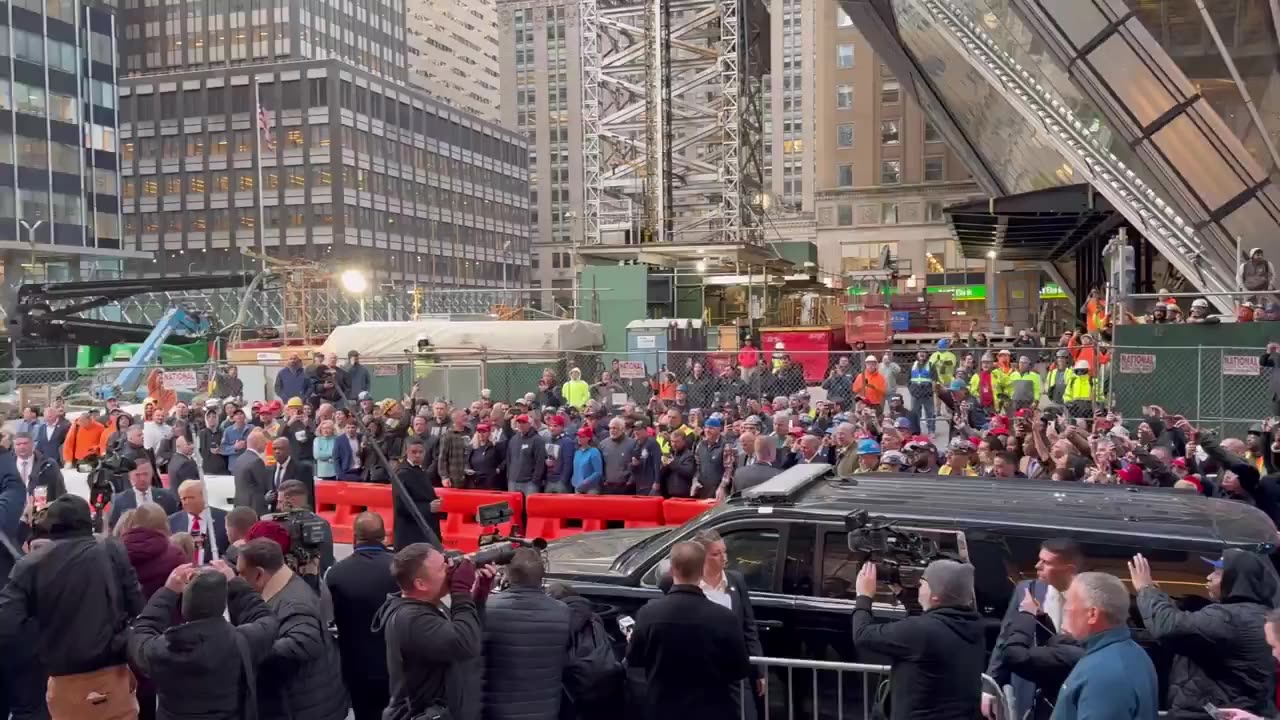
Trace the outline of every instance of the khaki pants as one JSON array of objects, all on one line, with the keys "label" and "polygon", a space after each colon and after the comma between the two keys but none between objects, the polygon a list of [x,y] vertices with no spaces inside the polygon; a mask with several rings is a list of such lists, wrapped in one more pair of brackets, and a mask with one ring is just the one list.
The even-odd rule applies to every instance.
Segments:
[{"label": "khaki pants", "polygon": [[139,706],[135,695],[136,685],[135,679],[127,665],[122,664],[87,673],[50,677],[47,686],[47,702],[51,720],[137,720],[139,712]]}]

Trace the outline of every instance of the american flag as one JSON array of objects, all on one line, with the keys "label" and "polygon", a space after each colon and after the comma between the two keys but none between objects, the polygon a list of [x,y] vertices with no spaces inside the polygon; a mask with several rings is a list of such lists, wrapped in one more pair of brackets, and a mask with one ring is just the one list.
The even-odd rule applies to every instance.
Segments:
[{"label": "american flag", "polygon": [[267,115],[267,112],[263,106],[259,105],[257,111],[258,128],[264,146],[268,149],[274,150],[274,140],[271,131],[271,123]]}]

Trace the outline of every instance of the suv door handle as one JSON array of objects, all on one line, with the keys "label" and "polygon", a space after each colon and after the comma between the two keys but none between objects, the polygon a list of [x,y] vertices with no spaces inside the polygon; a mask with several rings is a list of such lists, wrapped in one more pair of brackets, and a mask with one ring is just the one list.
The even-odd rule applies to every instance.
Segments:
[{"label": "suv door handle", "polygon": [[784,625],[782,621],[774,620],[757,620],[756,623],[758,627],[765,629],[781,629]]}]

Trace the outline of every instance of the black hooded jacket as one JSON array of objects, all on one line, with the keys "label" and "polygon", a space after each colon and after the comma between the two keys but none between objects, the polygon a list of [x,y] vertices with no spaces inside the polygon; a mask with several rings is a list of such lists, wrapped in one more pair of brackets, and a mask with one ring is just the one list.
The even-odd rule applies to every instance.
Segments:
[{"label": "black hooded jacket", "polygon": [[125,663],[128,622],[142,610],[144,604],[137,577],[120,542],[115,537],[100,541],[92,534],[92,522],[88,503],[78,496],[65,495],[50,502],[45,519],[52,543],[19,559],[7,584],[0,593],[0,652],[10,652],[28,618],[34,619],[39,640],[37,653],[51,676],[85,673]]},{"label": "black hooded jacket", "polygon": [[1265,615],[1275,604],[1280,585],[1267,560],[1261,556],[1238,550],[1226,550],[1220,601],[1195,612],[1180,611],[1166,593],[1154,587],[1143,588],[1136,597],[1145,626],[1155,641],[1175,655],[1169,678],[1169,717],[1177,720],[1209,717],[1204,710],[1206,704],[1227,708],[1240,708],[1264,717],[1275,716],[1275,664],[1264,634]]},{"label": "black hooded jacket", "polygon": [[1030,720],[1045,720],[1050,718],[1060,690],[1074,666],[1085,654],[1085,648],[1077,641],[1063,634],[1054,634],[1044,643],[1036,643],[1037,617],[1025,612],[1019,612],[1012,618],[1003,650],[1005,664],[1010,671],[1035,684],[1035,695]]},{"label": "black hooded jacket", "polygon": [[932,609],[922,615],[887,623],[876,623],[871,611],[872,598],[860,595],[856,599],[852,622],[852,634],[858,662],[877,663],[886,658],[890,661],[891,706],[889,716],[893,720],[970,720],[979,716],[982,685],[981,675],[985,664],[985,641],[982,617],[972,609],[959,607],[943,607]]}]

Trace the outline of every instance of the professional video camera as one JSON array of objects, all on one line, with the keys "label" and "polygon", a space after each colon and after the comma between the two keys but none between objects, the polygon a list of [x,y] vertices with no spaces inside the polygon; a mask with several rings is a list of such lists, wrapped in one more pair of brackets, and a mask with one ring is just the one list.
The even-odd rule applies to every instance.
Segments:
[{"label": "professional video camera", "polygon": [[325,541],[325,521],[307,510],[294,510],[287,512],[275,513],[263,515],[261,519],[275,522],[283,526],[288,532],[290,549],[285,557],[286,563],[295,572],[312,562],[319,559],[321,548]]},{"label": "professional video camera", "polygon": [[894,522],[873,522],[866,510],[855,510],[845,517],[849,549],[853,552],[865,554],[865,561],[875,562],[878,580],[893,586],[901,587],[912,594],[917,590],[925,568],[933,560],[947,557],[939,549],[937,542],[931,538],[912,532],[893,527]]},{"label": "professional video camera", "polygon": [[93,512],[93,519],[95,530],[101,530],[103,510],[110,502],[115,492],[123,492],[128,485],[128,476],[136,467],[133,461],[116,453],[111,453],[99,459],[95,457],[86,459],[86,464],[92,464],[87,477],[88,491],[88,500]]},{"label": "professional video camera", "polygon": [[541,552],[547,547],[546,541],[541,538],[528,539],[520,536],[520,527],[513,525],[511,535],[504,536],[496,529],[499,525],[510,522],[514,519],[514,514],[508,503],[504,501],[477,507],[476,522],[485,528],[485,532],[479,536],[479,550],[468,554],[455,553],[450,555],[450,562],[455,563],[464,558],[470,559],[478,567],[489,564],[502,566],[511,562],[517,549],[521,547],[531,547]]}]

